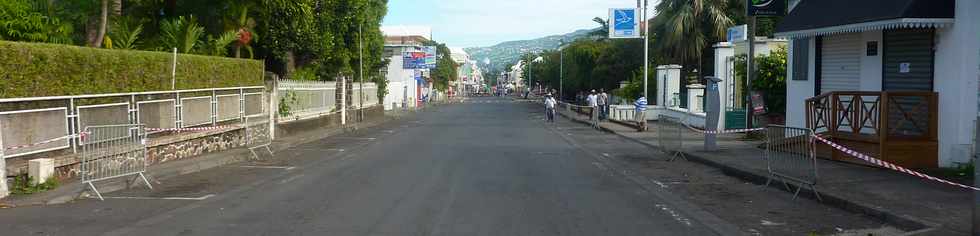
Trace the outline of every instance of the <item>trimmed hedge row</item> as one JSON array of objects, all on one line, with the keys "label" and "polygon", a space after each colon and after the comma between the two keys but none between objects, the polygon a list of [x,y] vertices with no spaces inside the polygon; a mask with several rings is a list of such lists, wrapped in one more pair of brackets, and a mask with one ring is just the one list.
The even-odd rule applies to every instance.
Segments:
[{"label": "trimmed hedge row", "polygon": [[[171,90],[173,53],[127,50],[111,50],[64,45],[0,41],[0,98],[52,96],[115,93]],[[222,87],[258,86],[263,85],[264,65],[262,61],[183,54],[179,54],[177,59],[176,86],[177,90]]]}]

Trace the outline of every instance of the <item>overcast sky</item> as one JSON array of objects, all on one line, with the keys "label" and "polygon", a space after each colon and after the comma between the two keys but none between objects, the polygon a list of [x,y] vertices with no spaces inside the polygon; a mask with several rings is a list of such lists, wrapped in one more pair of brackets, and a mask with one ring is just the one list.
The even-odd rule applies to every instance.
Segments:
[{"label": "overcast sky", "polygon": [[[432,27],[434,39],[451,47],[489,46],[505,41],[531,39],[551,35],[568,33],[576,30],[598,27],[592,18],[597,17],[607,18],[608,8],[635,7],[636,0],[389,0],[388,13],[383,23],[385,25],[427,25]],[[656,0],[651,0],[649,4],[654,7]]]}]

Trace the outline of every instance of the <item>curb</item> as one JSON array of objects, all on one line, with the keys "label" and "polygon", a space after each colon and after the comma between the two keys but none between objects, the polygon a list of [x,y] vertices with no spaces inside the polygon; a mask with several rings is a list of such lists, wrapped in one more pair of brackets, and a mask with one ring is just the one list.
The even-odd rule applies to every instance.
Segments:
[{"label": "curb", "polygon": [[[176,161],[160,164],[147,169],[146,176],[152,184],[158,184],[162,180],[193,173],[199,172],[226,165],[248,161],[251,154],[245,146],[222,151],[210,153],[186,159],[186,162]],[[274,153],[300,145],[343,133],[354,132],[359,129],[369,128],[401,118],[380,117],[376,119],[346,126],[320,129],[291,135],[290,137],[307,137],[290,140],[284,140],[280,142],[274,142],[271,147]],[[50,205],[63,204],[89,197],[91,193],[88,187],[77,181],[73,181],[69,184],[65,184],[51,191],[46,195],[41,195],[34,199],[23,199],[19,202],[15,201],[0,202],[12,208],[27,206]],[[132,185],[124,178],[117,178],[100,182],[97,186],[100,192],[104,194],[126,189],[140,185],[138,180]],[[305,134],[320,134],[311,136]],[[281,139],[289,139],[287,136]]]},{"label": "curb", "polygon": [[[864,203],[850,200],[846,198],[827,192],[821,192],[822,201],[817,201],[820,203],[854,213],[862,214],[882,221],[907,232],[921,232],[938,226],[936,225],[911,216],[899,214]],[[766,183],[768,179],[767,175],[737,168],[718,162],[714,161],[699,154],[688,151],[680,151],[689,160],[703,165],[721,170],[724,174],[744,180],[752,183],[761,185]],[[645,146],[652,149],[661,150],[658,146],[627,136],[607,128],[600,126],[599,130],[607,133],[611,133],[617,136]],[[804,187],[799,197],[803,197],[816,200],[812,191]],[[567,119],[582,124],[591,125],[590,123],[576,119],[569,118]],[[788,191],[778,185],[769,186],[784,191]],[[795,188],[801,187],[799,185],[792,183],[786,183]],[[563,113],[562,116],[568,118]]]}]

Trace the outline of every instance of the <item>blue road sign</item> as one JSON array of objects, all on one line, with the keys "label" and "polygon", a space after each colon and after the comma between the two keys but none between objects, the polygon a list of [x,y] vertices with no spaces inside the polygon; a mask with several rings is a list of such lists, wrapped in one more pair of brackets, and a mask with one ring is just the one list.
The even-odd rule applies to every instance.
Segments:
[{"label": "blue road sign", "polygon": [[609,38],[641,38],[639,26],[639,15],[637,9],[633,8],[613,8],[615,9],[610,9]]}]

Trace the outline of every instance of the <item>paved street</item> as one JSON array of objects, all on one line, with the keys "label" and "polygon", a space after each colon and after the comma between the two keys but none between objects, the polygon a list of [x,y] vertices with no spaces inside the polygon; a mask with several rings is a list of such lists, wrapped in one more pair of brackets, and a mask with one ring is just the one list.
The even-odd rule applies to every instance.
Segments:
[{"label": "paved street", "polygon": [[[515,102],[505,98],[475,98],[466,103],[441,107],[356,133],[330,137],[283,151],[264,161],[241,163],[161,181],[152,192],[141,188],[107,194],[107,201],[87,200],[62,205],[0,209],[0,231],[18,235],[703,235],[756,233],[795,234],[881,227],[879,223],[803,200],[795,203],[783,192],[768,200],[751,196],[758,188],[737,189],[740,183],[685,163],[676,167],[701,169],[691,174],[715,185],[696,184],[699,191],[684,190],[667,191],[667,186],[684,182],[664,168],[653,173],[676,181],[653,182],[621,166],[630,164],[613,159],[654,157],[635,144],[602,141],[595,130],[563,120],[558,124],[545,123],[537,105]],[[722,191],[722,197],[697,194],[733,184],[735,189]],[[632,150],[627,157],[614,157],[622,149]],[[796,217],[796,210],[821,221]],[[764,208],[769,205],[791,209],[780,211]],[[779,216],[759,223],[759,217]],[[755,205],[739,208],[754,199]],[[740,213],[752,216],[741,220]],[[767,226],[782,226],[767,230]]]}]

